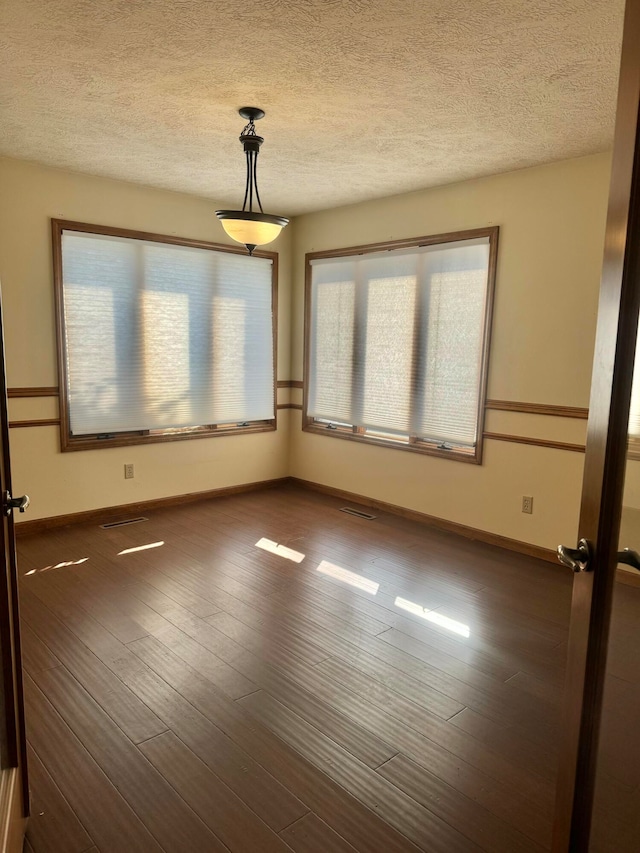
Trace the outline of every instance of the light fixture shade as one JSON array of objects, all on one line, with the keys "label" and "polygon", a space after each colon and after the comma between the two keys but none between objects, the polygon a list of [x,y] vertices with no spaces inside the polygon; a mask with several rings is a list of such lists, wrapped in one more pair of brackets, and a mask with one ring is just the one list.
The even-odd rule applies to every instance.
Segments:
[{"label": "light fixture shade", "polygon": [[225,231],[233,240],[244,244],[248,247],[253,247],[268,244],[278,237],[283,227],[287,225],[289,220],[283,217],[246,211],[230,210],[218,210],[216,213]]}]

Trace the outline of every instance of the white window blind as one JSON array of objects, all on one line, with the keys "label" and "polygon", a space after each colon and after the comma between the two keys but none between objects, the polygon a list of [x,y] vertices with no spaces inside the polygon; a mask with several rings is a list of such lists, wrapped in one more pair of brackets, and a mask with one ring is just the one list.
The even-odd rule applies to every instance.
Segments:
[{"label": "white window blind", "polygon": [[73,436],[133,431],[160,430],[273,419],[274,415],[274,383],[272,305],[272,267],[271,260],[205,249],[67,230],[62,237],[63,301],[70,428]]},{"label": "white window blind", "polygon": [[487,298],[490,242],[488,236],[442,244],[354,256],[312,260],[310,326],[308,415],[317,420],[344,423],[369,430],[473,447],[476,441]]}]

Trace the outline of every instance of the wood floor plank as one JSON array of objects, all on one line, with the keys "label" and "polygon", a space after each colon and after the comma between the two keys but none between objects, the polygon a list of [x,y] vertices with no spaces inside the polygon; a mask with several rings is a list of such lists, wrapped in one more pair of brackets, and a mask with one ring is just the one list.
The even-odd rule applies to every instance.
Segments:
[{"label": "wood floor plank", "polygon": [[[202,606],[197,608],[191,601],[190,606],[186,607],[171,596],[167,595],[156,587],[144,582],[128,583],[124,589],[127,596],[132,596],[152,609],[162,616],[179,608],[192,615],[200,617],[214,615],[220,609],[211,604],[198,599]],[[149,633],[154,633],[152,628]]]},{"label": "wood floor plank", "polygon": [[[458,785],[465,778],[465,790],[478,790],[490,797],[498,786],[486,774],[503,782],[501,798],[491,797],[491,802],[502,801],[505,808],[523,814],[527,809],[523,797],[537,803],[548,812],[551,807],[550,796],[545,781],[504,759],[500,754],[492,753],[478,741],[431,719],[426,729],[412,730],[407,728],[407,722],[400,713],[394,720],[387,712],[386,701],[379,702],[377,707],[366,704],[352,694],[350,681],[355,680],[352,672],[346,680],[348,691],[340,693],[330,686],[319,683],[318,676],[301,667],[288,666],[280,660],[279,664],[307,690],[336,709],[352,718],[357,724],[391,744],[398,750],[406,751],[418,760],[439,768],[446,781],[458,777]],[[269,668],[252,663],[232,649],[233,665],[250,678],[259,681],[269,689],[268,678]],[[241,634],[240,641],[259,653],[261,648],[259,638],[250,643],[245,629]],[[483,783],[479,783],[478,770],[482,766]],[[222,656],[226,655],[225,648],[216,647]],[[476,770],[466,764],[470,759]],[[272,689],[273,694],[280,698],[278,691]],[[423,716],[422,723],[428,722]]]},{"label": "wood floor plank", "polygon": [[[128,649],[109,663],[119,676],[166,724],[177,737],[276,832],[289,825],[310,810],[299,798],[295,784],[290,789],[281,784],[259,761],[255,760],[240,735],[235,740],[227,734],[224,716],[211,719],[199,711],[190,692],[190,684],[194,673],[175,656],[169,656],[167,650],[151,637],[132,644],[137,654]],[[166,657],[172,668],[173,679],[167,678]],[[155,670],[145,664],[146,659],[155,666]],[[153,651],[153,655],[144,654],[144,649]],[[230,706],[235,707],[231,699],[226,699]],[[172,665],[178,660],[177,672]]]},{"label": "wood floor plank", "polygon": [[[176,656],[172,655],[152,638],[145,638],[132,644],[137,654],[169,684],[179,689],[191,705],[244,746],[280,783],[296,793],[307,805],[302,814],[310,809],[357,849],[376,850],[378,844],[389,853],[418,849],[413,844],[361,803],[327,775],[323,768],[319,769],[265,727],[256,722],[238,703],[245,700],[230,701],[205,679],[199,677]],[[203,754],[202,744],[196,742],[195,746],[187,739],[189,732],[182,733],[172,726],[180,738],[212,769],[216,769],[217,751],[212,759]],[[280,829],[293,823],[303,815],[299,814]],[[268,823],[271,811],[261,815]]]},{"label": "wood floor plank", "polygon": [[[397,650],[377,637],[362,636],[357,646],[346,642],[334,643],[325,638],[324,647],[331,655],[367,672],[379,675],[390,667],[392,678],[400,673],[465,706],[471,707],[498,721],[511,722],[521,720],[525,712],[532,730],[537,729],[546,739],[557,725],[555,717],[549,714],[544,716],[537,712],[541,710],[538,706],[532,714],[532,704],[518,697],[503,684],[489,681],[478,672],[478,680],[484,689],[461,679],[444,670],[422,661],[402,649]],[[309,633],[312,640],[320,642],[312,628]],[[211,622],[219,616],[207,618]]]},{"label": "wood floor plank", "polygon": [[511,761],[529,769],[553,783],[557,774],[556,754],[549,746],[537,743],[529,738],[526,728],[497,723],[468,708],[448,719],[448,725],[458,728],[497,751]]},{"label": "wood floor plank", "polygon": [[24,620],[21,625],[21,633],[22,655],[23,665],[28,672],[36,672],[47,669],[60,665],[60,661],[46,645],[40,639]]},{"label": "wood floor plank", "polygon": [[[551,728],[557,717],[548,709],[533,703],[504,684],[480,673],[467,675],[468,680],[476,680],[483,688],[459,679],[445,671],[423,662],[403,650],[397,650],[375,637],[363,634],[355,644],[328,634],[307,622],[305,635],[316,648],[324,649],[325,658],[332,656],[359,665],[361,661],[369,662],[374,672],[379,672],[382,667],[380,662],[402,672],[459,702],[461,707],[469,705],[495,719],[509,721],[521,719],[523,711],[529,713],[535,708],[535,724],[546,731]],[[206,622],[250,650],[258,651],[262,645],[267,644],[270,636],[270,623],[265,624],[264,617],[248,611],[240,604],[232,606],[234,615],[224,612],[206,618]],[[304,626],[296,622],[292,627],[280,627],[279,613],[274,613],[273,620],[278,622],[277,637],[286,636],[287,630],[292,638],[305,630]],[[289,647],[295,640],[289,639]]]},{"label": "wood floor plank", "polygon": [[[100,547],[100,558],[99,567],[115,580],[120,575],[124,575],[123,585],[140,584],[156,590],[179,605],[189,610],[195,615],[203,617],[215,613],[219,608],[200,595],[196,595],[174,577],[164,572],[159,568],[157,560],[150,551],[136,552],[120,556],[118,549],[123,550],[129,547],[135,547],[135,543],[144,544],[144,539],[129,539],[117,529],[103,531],[105,538],[97,544],[95,532],[84,532],[85,540],[95,553],[96,546]],[[115,564],[113,554],[118,553],[121,561]],[[173,568],[181,569],[180,563]],[[110,553],[109,545],[113,546]]]},{"label": "wood floor plank", "polygon": [[162,849],[137,816],[126,800],[116,789],[92,757],[28,675],[25,679],[25,694],[27,709],[27,735],[42,762],[102,853],[122,853],[122,842],[126,839],[127,853],[161,853]]},{"label": "wood floor plank", "polygon": [[159,773],[151,765],[135,746],[64,667],[39,673],[34,680],[45,692],[51,702],[116,788],[125,797],[141,821],[164,849],[173,853],[191,853],[195,850],[209,850],[224,853],[224,847]]},{"label": "wood floor plank", "polygon": [[[211,541],[210,537],[201,535],[201,532],[190,529],[188,538],[183,536],[172,548],[178,551],[183,551],[193,558],[200,565],[206,564],[209,569],[208,576],[216,579],[216,584],[222,589],[232,595],[237,595],[245,600],[248,592],[250,601],[261,597],[265,597],[279,591],[283,584],[283,580],[272,573],[254,572],[247,569],[246,565],[243,561],[233,562],[220,558],[216,553],[216,543]],[[167,550],[163,556],[172,554],[174,550]]]},{"label": "wood floor plank", "polygon": [[67,609],[89,614],[121,641],[125,642],[145,636],[149,633],[140,625],[123,613],[107,599],[101,600],[83,591],[80,585],[72,575],[59,572],[51,573],[38,577],[38,584],[26,582],[34,580],[32,577],[23,581],[25,588],[34,590],[39,597],[48,596],[66,602]]},{"label": "wood floor plank", "polygon": [[[524,670],[535,675],[542,673],[547,681],[552,683],[555,677],[556,692],[561,693],[563,670],[550,644],[543,649],[533,648],[531,643],[519,646],[511,639],[517,632],[510,633],[502,646],[478,636],[475,627],[466,624],[471,619],[465,614],[447,607],[442,607],[424,614],[424,619],[414,614],[413,619],[401,617],[390,627],[410,637],[438,653],[448,655],[470,665],[488,675],[504,680],[516,672]],[[428,620],[441,618],[460,623],[451,630],[446,622],[441,626]],[[468,633],[461,636],[456,635],[455,630]],[[411,607],[413,603],[407,603],[402,608]],[[380,631],[377,635],[384,639],[384,635]]]},{"label": "wood floor plank", "polygon": [[508,823],[501,820],[472,800],[462,795],[453,787],[442,783],[440,779],[421,766],[402,755],[398,755],[380,767],[377,772],[425,807],[435,807],[441,816],[452,823],[459,831],[479,845],[482,849],[495,853],[540,853],[544,848],[516,830]]},{"label": "wood floor plank", "polygon": [[[133,616],[122,605],[120,597],[111,597],[89,576],[88,570],[84,576],[74,576],[73,572],[65,573],[58,573],[47,578],[48,582],[57,589],[59,593],[67,598],[70,603],[86,612],[113,634],[117,639],[124,643],[149,635],[149,627]],[[159,620],[159,615],[155,614],[154,627]]]},{"label": "wood floor plank", "polygon": [[[382,685],[368,678],[353,667],[347,667],[339,661],[330,660],[314,667],[332,679],[344,685],[345,691],[338,696],[337,705],[365,722],[374,731],[385,730],[387,738],[398,747],[398,751],[407,751],[435,773],[440,766],[443,779],[453,782],[457,777],[446,773],[452,765],[458,766],[457,786],[473,797],[474,786],[486,794],[497,787],[487,781],[486,776],[499,783],[497,790],[502,792],[498,799],[506,807],[509,803],[525,821],[529,798],[550,810],[550,798],[543,793],[551,788],[545,781],[549,774],[538,774],[538,768],[517,760],[519,753],[496,749],[493,744],[486,745],[471,732],[461,731],[449,721],[445,722]],[[466,785],[460,766],[450,758],[452,754],[463,761],[462,769],[469,765],[482,772],[482,782],[470,772]],[[419,741],[412,741],[405,729],[413,730],[419,737]],[[351,692],[364,699],[367,704],[355,703]],[[394,740],[391,732],[400,731],[399,740]],[[538,747],[527,741],[527,746],[537,751]],[[425,738],[432,743],[425,744]]]},{"label": "wood floor plank", "polygon": [[[40,600],[24,592],[22,598],[22,613],[26,624],[36,628],[42,641],[55,652],[63,664],[130,738],[134,742],[140,742],[163,732],[167,727],[146,705],[113,674],[76,634],[72,633]],[[87,635],[98,636],[97,645],[104,647],[104,632],[97,624],[93,625],[83,620]],[[113,637],[107,636],[106,643],[118,653],[121,647]],[[34,678],[43,670],[28,670]]]},{"label": "wood floor plank", "polygon": [[562,691],[558,689],[557,685],[549,680],[543,680],[527,672],[517,672],[512,677],[507,680],[507,684],[511,687],[519,691],[523,691],[528,697],[557,707],[560,703],[562,699]]},{"label": "wood floor plank", "polygon": [[[447,587],[431,586],[431,570],[425,565],[424,574],[427,579],[420,588],[420,593],[414,598],[421,606],[436,610],[443,610],[463,623],[473,622],[474,632],[491,635],[495,633],[507,634],[510,645],[522,645],[526,650],[532,643],[546,647],[556,645],[565,636],[566,631],[556,624],[520,613],[512,613],[507,606],[498,607],[490,602],[479,602],[476,596],[455,594]],[[349,599],[354,607],[390,623],[390,627],[401,627],[404,619],[411,619],[411,615],[398,615],[402,612],[395,602],[398,595],[410,599],[412,593],[403,585],[389,585],[389,592],[379,589],[372,601],[371,594],[353,587],[348,590]],[[343,583],[326,575],[307,578],[307,583],[325,595],[332,597],[343,597],[347,592]],[[370,572],[369,566],[365,565],[362,570],[365,575],[380,578],[384,576]]]},{"label": "wood floor plank", "polygon": [[[187,663],[197,672],[219,688],[232,699],[236,699],[255,691],[259,689],[258,685],[225,661],[178,628],[173,625],[154,633],[154,637],[159,640]],[[174,618],[178,624],[184,624],[184,619],[177,613]],[[189,624],[194,624],[193,620],[189,618]],[[205,630],[209,627],[202,625]],[[231,657],[235,659],[235,654]]]},{"label": "wood floor plank", "polygon": [[[392,647],[367,634],[346,632],[344,637],[330,633],[325,630],[297,617],[284,615],[276,607],[269,614],[265,611],[247,607],[243,602],[235,601],[225,606],[224,611],[206,619],[208,623],[216,627],[230,625],[233,619],[238,630],[241,623],[258,635],[265,636],[273,631],[275,639],[285,648],[289,648],[310,663],[318,663],[334,654],[346,645],[354,649],[363,648],[375,650],[380,658],[394,666],[402,666],[409,671],[420,668],[421,662],[416,658]],[[305,653],[310,646],[312,653]]]},{"label": "wood floor plank", "polygon": [[172,733],[165,733],[139,746],[142,752],[183,798],[201,819],[233,853],[244,853],[248,850],[255,850],[261,853],[285,853],[289,848],[275,832],[265,823],[229,788]]},{"label": "wood floor plank", "polygon": [[357,853],[356,849],[336,833],[315,814],[310,813],[281,832],[281,836],[296,853],[342,853]]},{"label": "wood floor plank", "polygon": [[[154,557],[160,567],[165,567],[167,563],[182,564],[183,570],[187,565],[192,573],[199,574],[213,594],[225,593],[236,596],[250,603],[257,603],[261,598],[279,590],[281,584],[264,578],[261,579],[254,575],[248,577],[241,568],[230,563],[219,554],[211,542],[205,547],[198,547],[193,540],[200,534],[192,530],[189,538],[183,537],[173,542],[167,539]],[[205,572],[202,560],[206,561],[207,569]]]},{"label": "wood floor plank", "polygon": [[[486,675],[483,669],[457,659],[395,629],[390,629],[379,635],[376,639],[402,650],[421,661],[452,676],[458,680],[489,693],[494,693],[504,697],[506,704],[516,705],[524,698],[518,695],[511,696],[509,688],[504,689],[504,683],[516,676],[518,672],[513,672],[510,668],[503,670],[503,677]],[[550,716],[552,712],[545,708],[546,715]],[[557,688],[556,695],[561,697],[561,691]],[[538,695],[534,698],[544,698]]]},{"label": "wood floor plank", "polygon": [[375,636],[392,626],[386,619],[388,611],[380,607],[375,610],[376,616],[366,614],[353,607],[347,596],[343,598],[327,596],[324,589],[318,589],[310,584],[305,574],[299,572],[294,582],[287,590],[273,594],[270,598],[282,608],[300,613],[312,621],[329,628],[339,619],[359,629]]},{"label": "wood floor plank", "polygon": [[[358,755],[348,741],[344,742],[336,735],[321,708],[325,703],[353,720],[361,729],[388,742],[397,751],[406,750],[430,767],[438,768],[445,778],[463,785],[467,791],[480,790],[481,796],[493,794],[492,801],[500,800],[504,807],[524,813],[528,810],[527,803],[533,801],[550,809],[549,799],[544,797],[545,783],[498,754],[493,753],[472,737],[467,736],[432,716],[418,714],[413,718],[414,727],[409,725],[406,704],[394,719],[389,714],[391,692],[384,692],[374,704],[369,692],[364,701],[354,694],[358,673],[350,674],[344,681],[346,689],[340,690],[337,683],[319,673],[324,664],[319,664],[311,670],[306,666],[291,664],[286,668],[287,682],[294,681],[319,701],[319,708],[311,715],[305,706],[298,705],[288,697],[276,670],[247,652],[234,658],[234,666],[260,684],[272,695],[353,753]],[[496,785],[495,779],[505,784]],[[480,782],[478,768],[482,769]]]},{"label": "wood floor plank", "polygon": [[31,798],[31,814],[27,828],[27,836],[36,853],[82,853],[94,844],[92,840],[47,770],[29,744],[27,752]]},{"label": "wood floor plank", "polygon": [[421,615],[406,609],[390,626],[417,637],[437,632],[441,639],[448,636],[451,643],[457,643],[501,657],[512,652],[517,657],[529,658],[538,655],[550,655],[557,643],[558,631],[550,636],[547,630],[539,630],[535,624],[528,623],[521,618],[515,619],[503,612],[498,619],[492,618],[492,613],[485,613],[476,601],[464,603],[452,602],[433,608],[434,613],[449,617],[469,626],[469,636],[463,638],[448,634],[446,629],[430,623]]},{"label": "wood floor plank", "polygon": [[[263,631],[260,627],[263,623],[262,612],[253,608],[249,608],[250,613],[245,609],[245,605],[239,601],[235,601],[226,605],[225,611],[206,618],[204,622],[219,630],[224,626],[233,623],[236,629],[236,635],[250,635],[257,632],[264,638],[266,629],[270,634],[268,645],[272,647],[276,647],[283,653],[294,656],[309,664],[318,663],[326,659],[329,655],[321,646],[307,639],[302,633],[289,630],[288,624],[283,624],[284,620],[278,618],[269,621],[269,626]],[[242,613],[245,621],[238,620],[231,614]]]},{"label": "wood floor plank", "polygon": [[517,614],[521,614],[525,617],[531,617],[553,623],[559,626],[565,625],[568,619],[570,610],[570,599],[565,594],[557,599],[546,594],[542,595],[514,596],[513,591],[507,589],[485,588],[478,592],[478,598],[483,605],[493,607],[498,611],[503,608]]},{"label": "wood floor plank", "polygon": [[[390,746],[382,739],[353,722],[351,718],[338,712],[322,700],[317,693],[310,692],[285,673],[245,652],[234,657],[234,666],[244,676],[248,674],[247,682],[255,686],[244,695],[256,691],[258,685],[278,698],[281,702],[318,728],[370,767],[375,768],[396,754],[397,750]],[[182,633],[175,629],[172,633],[157,637],[168,648],[190,665],[194,658],[196,664],[202,656],[192,650],[199,645],[185,637],[182,641],[174,639]],[[195,670],[208,677],[202,670],[195,666]],[[314,673],[310,670],[309,675],[314,679]]]},{"label": "wood floor plank", "polygon": [[468,852],[480,849],[432,812],[418,805],[412,798],[408,797],[392,784],[381,784],[381,777],[351,756],[335,743],[291,712],[264,691],[260,691],[237,701],[316,766],[323,766],[328,775],[418,846],[428,850],[429,843],[436,849]]},{"label": "wood floor plank", "polygon": [[[483,637],[488,628],[479,617],[477,602],[470,601],[466,603],[450,599],[435,591],[417,599],[413,606],[420,608],[426,607],[436,613],[458,620],[463,624],[472,622],[469,636],[461,640],[407,610],[413,603],[404,603],[397,587],[391,595],[379,589],[372,601],[370,594],[350,595],[336,583],[326,583],[331,577],[306,570],[304,561],[295,577],[294,586],[283,593],[273,596],[283,608],[291,609],[297,596],[301,596],[295,608],[313,622],[321,621],[325,612],[335,613],[341,602],[348,601],[356,607],[359,615],[354,618],[352,606],[349,620],[356,624],[367,614],[373,618],[377,631],[365,624],[358,627],[378,635],[380,621],[465,660],[471,656],[474,664],[486,672],[504,678],[505,662],[511,669],[511,673],[534,666],[534,672],[545,671],[550,662],[549,652],[556,642],[527,628],[521,618],[506,625],[503,630],[507,635],[501,645]],[[501,613],[501,618],[486,621],[502,625],[505,617]],[[377,577],[381,575],[365,567],[365,574]],[[552,657],[552,665],[561,667],[564,662]],[[312,601],[308,607],[303,606],[310,597]]]},{"label": "wood floor plank", "polygon": [[[105,600],[109,601],[112,609],[117,609],[119,613],[124,614],[143,630],[143,636],[150,633],[164,622],[158,610],[149,606],[120,583],[115,582],[98,569],[92,568],[92,572],[84,572],[76,575],[77,584],[75,588],[84,599],[92,602],[97,601],[103,606]],[[75,575],[73,567],[68,574]]]}]

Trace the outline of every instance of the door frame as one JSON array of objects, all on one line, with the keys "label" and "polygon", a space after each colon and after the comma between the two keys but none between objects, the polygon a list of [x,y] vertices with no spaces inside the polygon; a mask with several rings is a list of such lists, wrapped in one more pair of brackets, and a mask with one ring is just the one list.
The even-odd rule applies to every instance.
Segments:
[{"label": "door frame", "polygon": [[626,0],[612,167],[589,413],[579,531],[579,538],[587,540],[592,550],[588,570],[575,573],[573,587],[553,838],[552,853],[588,851],[611,611],[617,563],[617,554],[627,449],[628,423],[640,301],[640,56],[640,0]]},{"label": "door frame", "polygon": [[0,568],[0,669],[3,682],[4,703],[3,716],[5,721],[7,765],[0,770],[0,853],[20,853],[23,848],[23,841],[29,813],[29,793],[27,763],[18,588],[17,559],[13,516],[5,513],[5,492],[12,492],[10,460],[7,388],[6,379],[2,303],[0,297],[0,444],[2,475],[0,501],[0,551],[5,561],[4,569]]}]

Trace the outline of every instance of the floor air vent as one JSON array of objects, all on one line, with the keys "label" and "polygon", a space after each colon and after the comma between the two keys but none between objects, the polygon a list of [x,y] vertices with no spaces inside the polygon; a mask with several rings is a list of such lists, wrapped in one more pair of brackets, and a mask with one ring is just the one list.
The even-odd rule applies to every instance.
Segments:
[{"label": "floor air vent", "polygon": [[340,511],[360,518],[368,520],[372,520],[376,518],[376,516],[353,508],[347,507],[342,507]]},{"label": "floor air vent", "polygon": [[107,523],[100,525],[101,528],[106,529],[138,523],[148,521],[148,518],[144,517],[137,517],[135,518],[118,521]]}]

